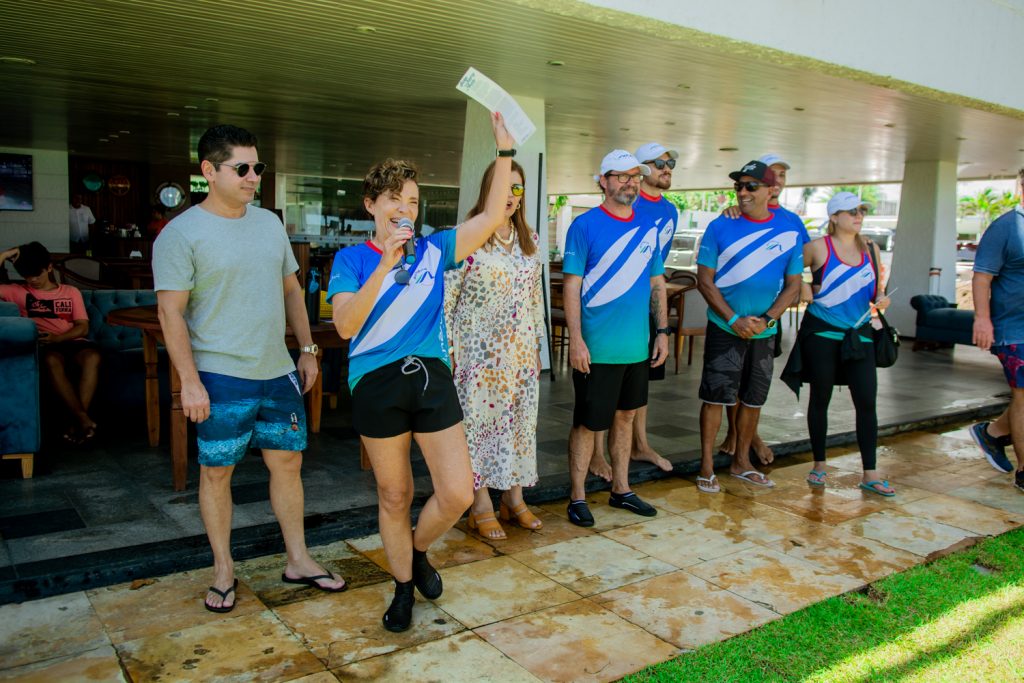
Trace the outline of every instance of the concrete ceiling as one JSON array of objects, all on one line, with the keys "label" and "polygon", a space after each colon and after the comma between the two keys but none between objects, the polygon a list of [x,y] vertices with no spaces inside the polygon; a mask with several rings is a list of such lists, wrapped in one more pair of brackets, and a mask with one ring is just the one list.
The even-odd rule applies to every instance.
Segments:
[{"label": "concrete ceiling", "polygon": [[[0,61],[0,145],[71,150],[73,154],[175,164],[194,154],[195,142],[207,126],[228,121],[249,128],[261,138],[261,155],[279,172],[358,178],[374,162],[389,155],[416,159],[432,184],[458,183],[466,100],[453,86],[467,66],[473,65],[514,93],[546,100],[548,187],[551,193],[592,192],[595,168],[606,151],[658,139],[681,151],[673,184],[681,188],[722,187],[728,172],[770,150],[792,161],[791,183],[815,183],[900,181],[905,159],[957,159],[962,178],[1006,177],[1024,164],[1024,112],[994,113],[962,104],[957,98],[907,92],[825,73],[730,41],[697,45],[671,26],[647,32],[628,23],[586,18],[578,3],[468,0],[330,2],[325,0],[112,1],[0,0],[0,56],[34,59],[34,66]],[[568,3],[574,12],[548,11]]]}]

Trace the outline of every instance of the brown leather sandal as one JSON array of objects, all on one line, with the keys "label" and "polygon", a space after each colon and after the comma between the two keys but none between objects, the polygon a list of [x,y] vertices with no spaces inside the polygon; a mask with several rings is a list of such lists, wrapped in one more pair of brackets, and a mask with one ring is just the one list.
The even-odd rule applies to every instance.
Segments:
[{"label": "brown leather sandal", "polygon": [[507,535],[495,517],[493,512],[487,513],[483,513],[478,515],[470,512],[467,518],[468,527],[486,540],[502,540],[507,538]]},{"label": "brown leather sandal", "polygon": [[501,501],[500,508],[500,516],[502,520],[511,521],[512,517],[515,516],[515,522],[521,527],[528,530],[540,530],[543,526],[542,521],[535,516],[528,508],[526,504],[522,502],[514,509],[510,508],[504,501]]}]

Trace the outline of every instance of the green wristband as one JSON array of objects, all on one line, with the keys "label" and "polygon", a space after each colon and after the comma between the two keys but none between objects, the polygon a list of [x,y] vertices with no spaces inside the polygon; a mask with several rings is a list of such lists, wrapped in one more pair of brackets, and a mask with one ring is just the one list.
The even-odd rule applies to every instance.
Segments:
[{"label": "green wristband", "polygon": [[741,317],[738,313],[734,313],[732,317],[728,320],[727,326],[731,328],[734,323]]}]

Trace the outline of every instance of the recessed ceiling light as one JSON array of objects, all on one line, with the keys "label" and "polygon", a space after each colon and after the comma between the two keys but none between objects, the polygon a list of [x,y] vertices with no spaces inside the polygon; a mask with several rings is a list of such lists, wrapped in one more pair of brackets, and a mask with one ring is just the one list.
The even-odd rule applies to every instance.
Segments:
[{"label": "recessed ceiling light", "polygon": [[895,128],[895,124],[891,123],[886,123],[885,122],[884,127],[891,128]]},{"label": "recessed ceiling light", "polygon": [[0,56],[0,63],[24,65],[35,65],[36,61],[32,59],[28,58],[12,56]]},{"label": "recessed ceiling light", "polygon": [[545,63],[550,66],[561,67],[559,66],[564,66],[564,61],[560,60],[549,60]]},{"label": "recessed ceiling light", "polygon": [[686,84],[679,84],[678,83],[677,88],[684,89],[691,89],[691,86]]},{"label": "recessed ceiling light", "polygon": [[803,107],[793,107],[794,111],[796,111],[800,112],[805,111],[805,108]]},{"label": "recessed ceiling light", "polygon": [[720,164],[715,164],[714,166],[717,168],[721,168],[723,166]]},{"label": "recessed ceiling light", "polygon": [[337,167],[337,164],[332,164],[334,163],[328,165],[332,168]]},{"label": "recessed ceiling light", "polygon": [[424,153],[424,157],[430,158],[431,156],[432,158],[432,154],[428,152],[429,153]]},{"label": "recessed ceiling light", "polygon": [[665,121],[664,124],[670,126],[674,126],[676,122],[672,121]]},{"label": "recessed ceiling light", "polygon": [[355,29],[356,32],[362,34],[369,34],[376,33],[377,29],[374,27],[366,25],[356,26]]},{"label": "recessed ceiling light", "polygon": [[964,141],[968,139],[966,137],[962,137],[958,136],[956,139],[959,141]]},{"label": "recessed ceiling light", "polygon": [[165,114],[169,117],[178,117],[180,116],[178,112],[168,112]]},{"label": "recessed ceiling light", "polygon": [[583,137],[590,137],[590,133],[588,132],[579,132],[579,135]]},{"label": "recessed ceiling light", "polygon": [[184,105],[183,109],[190,110],[196,110],[199,108],[195,105]]},{"label": "recessed ceiling light", "polygon": [[219,98],[213,97],[207,97],[206,96],[205,101],[210,102],[219,102]]},{"label": "recessed ceiling light", "polygon": [[726,152],[733,152],[738,151],[738,147],[734,147],[726,146],[725,147],[721,147],[720,146],[719,151]]},{"label": "recessed ceiling light", "polygon": [[119,130],[119,133],[122,134],[126,135],[130,134],[130,131],[128,130]]},{"label": "recessed ceiling light", "polygon": [[109,139],[107,138],[99,138],[98,141],[102,143],[106,143],[109,142]]},{"label": "recessed ceiling light", "polygon": [[620,130],[621,131],[627,132],[630,131],[630,128],[626,127],[621,127]]},{"label": "recessed ceiling light", "polygon": [[119,135],[117,134],[108,134],[107,138],[111,138],[115,139],[119,138]]},{"label": "recessed ceiling light", "polygon": [[1019,150],[1018,148],[1018,152],[1024,152],[1024,148],[1020,148]]}]

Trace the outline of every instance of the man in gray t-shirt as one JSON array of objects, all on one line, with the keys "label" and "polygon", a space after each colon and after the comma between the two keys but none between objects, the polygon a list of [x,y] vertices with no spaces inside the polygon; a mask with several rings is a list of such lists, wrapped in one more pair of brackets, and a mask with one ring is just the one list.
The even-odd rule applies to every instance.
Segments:
[{"label": "man in gray t-shirt", "polygon": [[[288,558],[282,580],[334,592],[346,589],[345,581],[320,567],[310,556],[305,545],[300,470],[307,435],[302,394],[312,388],[318,369],[302,291],[295,274],[298,268],[282,224],[273,213],[250,205],[266,164],[259,162],[256,137],[241,128],[225,125],[212,128],[200,138],[198,149],[202,172],[209,184],[208,198],[171,221],[153,244],[153,270],[161,325],[168,352],[181,381],[181,403],[184,415],[196,423],[200,470],[199,494],[200,510],[214,556],[214,578],[203,604],[212,612],[227,612],[234,608],[236,584],[230,548],[232,505],[230,483],[233,470],[250,446],[260,448],[271,477],[271,503],[281,527]],[[286,322],[303,348],[296,368],[285,346]]]}]

